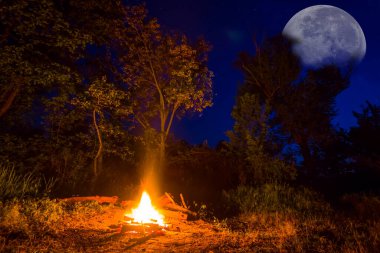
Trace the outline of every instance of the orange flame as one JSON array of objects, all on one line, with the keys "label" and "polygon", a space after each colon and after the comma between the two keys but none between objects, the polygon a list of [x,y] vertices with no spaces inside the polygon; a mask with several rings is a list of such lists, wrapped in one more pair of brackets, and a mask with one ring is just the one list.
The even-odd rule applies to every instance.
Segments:
[{"label": "orange flame", "polygon": [[142,223],[142,224],[147,223],[152,223],[152,222],[156,223],[161,226],[165,226],[164,225],[163,215],[162,215],[152,206],[150,197],[146,191],[145,190],[142,194],[141,199],[139,205],[136,209],[132,209],[132,213],[127,215],[128,216],[134,219],[135,222]]}]

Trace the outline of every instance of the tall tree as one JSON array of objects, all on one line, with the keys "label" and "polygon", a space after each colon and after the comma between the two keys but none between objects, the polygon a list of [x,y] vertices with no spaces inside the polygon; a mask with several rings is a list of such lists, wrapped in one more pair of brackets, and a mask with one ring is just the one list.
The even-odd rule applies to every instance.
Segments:
[{"label": "tall tree", "polygon": [[251,126],[254,122],[260,127],[256,129],[260,131],[255,133],[256,138],[260,136],[261,141],[265,140],[265,146],[266,152],[276,155],[282,150],[284,139],[283,132],[279,131],[280,124],[276,119],[277,115],[276,106],[282,103],[283,97],[288,95],[289,89],[298,77],[301,71],[300,61],[295,57],[291,50],[291,46],[290,42],[281,36],[276,36],[272,38],[266,39],[261,47],[255,43],[256,53],[252,56],[247,53],[241,53],[236,64],[239,69],[243,72],[244,78],[243,84],[240,88],[237,100],[237,106],[240,102],[240,98],[246,96],[245,94],[250,94],[251,99],[257,100],[251,106],[259,106],[252,110],[259,114],[251,119]]},{"label": "tall tree", "polygon": [[200,112],[212,105],[212,72],[207,68],[208,54],[210,47],[202,38],[192,45],[185,35],[178,33],[167,33],[161,28],[156,19],[148,19],[146,10],[144,6],[125,7],[126,32],[124,32],[125,46],[129,50],[124,58],[125,81],[131,91],[133,100],[133,112],[135,119],[145,131],[155,130],[158,137],[159,159],[161,166],[164,159],[166,142],[175,116],[180,117],[189,111]]},{"label": "tall tree", "polygon": [[303,158],[303,167],[307,169],[309,174],[315,174],[320,162],[326,157],[325,151],[329,145],[332,145],[336,135],[336,132],[332,124],[332,118],[336,115],[335,104],[335,97],[348,86],[348,77],[343,76],[337,66],[327,66],[320,69],[308,71],[305,77],[294,85],[289,87],[288,93],[284,96],[281,103],[277,103],[276,107],[278,118],[285,132],[290,134],[291,139],[299,146],[301,154]]},{"label": "tall tree", "polygon": [[259,103],[258,95],[247,93],[238,96],[236,104],[233,109],[232,116],[235,121],[232,131],[227,132],[227,135],[230,139],[230,143],[231,149],[240,162],[236,167],[240,183],[243,184],[256,184],[293,179],[295,176],[295,168],[283,161],[279,155],[279,148],[276,144],[276,139],[273,135],[274,131],[269,115],[272,111],[271,107],[267,104],[263,106]]},{"label": "tall tree", "polygon": [[233,130],[227,134],[231,140],[231,144],[240,157],[246,161],[246,165],[241,168],[241,183],[250,182],[258,183],[273,180],[278,180],[294,177],[294,168],[279,160],[283,145],[282,134],[278,124],[275,120],[276,113],[275,106],[289,88],[300,72],[300,67],[298,59],[291,53],[290,46],[290,42],[279,36],[273,38],[266,40],[261,48],[256,44],[256,53],[253,57],[246,53],[240,54],[237,65],[242,71],[244,75],[244,83],[240,88],[232,114],[235,121]]},{"label": "tall tree", "polygon": [[113,116],[110,114],[119,114],[120,117],[128,117],[130,113],[129,107],[126,105],[127,93],[124,91],[116,89],[112,84],[108,83],[105,77],[95,80],[89,87],[82,97],[80,96],[72,100],[72,104],[81,108],[91,115],[91,120],[95,135],[97,139],[97,150],[93,160],[93,173],[92,182],[94,187],[99,175],[102,171],[103,156],[104,150],[104,136],[105,132],[112,135],[119,134],[116,127],[108,128],[106,122]]},{"label": "tall tree", "polygon": [[[319,162],[327,156],[326,152],[329,141],[334,139],[335,132],[331,122],[335,112],[335,97],[348,86],[348,75],[344,77],[338,67],[332,66],[327,66],[321,69],[302,71],[299,60],[292,52],[290,42],[280,36],[265,40],[261,49],[256,45],[256,54],[252,56],[245,54],[241,54],[237,66],[242,70],[245,79],[237,99],[237,106],[249,98],[256,116],[250,118],[251,126],[253,125],[269,138],[269,143],[279,144],[276,149],[270,149],[264,145],[265,150],[270,154],[277,155],[273,150],[282,153],[282,148],[289,144],[298,146],[303,160],[303,164],[310,174],[314,174]],[[256,141],[266,140],[257,132],[254,136]],[[235,127],[241,120],[243,114],[240,112],[240,117],[235,116],[236,122]]]}]

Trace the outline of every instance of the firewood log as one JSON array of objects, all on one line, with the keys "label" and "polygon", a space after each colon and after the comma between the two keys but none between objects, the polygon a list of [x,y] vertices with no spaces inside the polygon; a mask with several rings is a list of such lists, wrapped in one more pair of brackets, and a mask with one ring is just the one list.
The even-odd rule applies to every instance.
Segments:
[{"label": "firewood log", "polygon": [[99,204],[106,203],[114,204],[118,201],[118,197],[116,196],[109,197],[107,196],[87,196],[83,197],[72,197],[61,199],[62,201],[73,202],[91,201],[95,201],[99,203]]},{"label": "firewood log", "polygon": [[178,205],[170,203],[163,205],[162,207],[161,205],[161,208],[170,210],[175,211],[177,211],[185,213],[190,215],[194,216],[198,215],[196,213],[190,210]]}]

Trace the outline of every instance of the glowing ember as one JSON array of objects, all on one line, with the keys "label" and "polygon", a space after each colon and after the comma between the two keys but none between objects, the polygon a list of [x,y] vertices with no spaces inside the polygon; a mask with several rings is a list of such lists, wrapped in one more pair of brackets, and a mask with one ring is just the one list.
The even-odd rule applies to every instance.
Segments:
[{"label": "glowing ember", "polygon": [[151,201],[151,200],[148,194],[144,191],[141,198],[139,205],[136,209],[132,209],[132,213],[131,214],[127,214],[125,215],[131,218],[136,222],[144,224],[155,223],[161,226],[164,226],[163,215],[162,215],[152,206]]}]

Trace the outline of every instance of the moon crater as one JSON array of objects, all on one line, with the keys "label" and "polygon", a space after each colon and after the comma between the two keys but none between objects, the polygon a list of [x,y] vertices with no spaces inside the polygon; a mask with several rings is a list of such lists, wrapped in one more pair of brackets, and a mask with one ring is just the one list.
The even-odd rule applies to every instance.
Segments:
[{"label": "moon crater", "polygon": [[294,15],[288,22],[283,30],[283,35],[293,41],[293,52],[300,57],[303,64],[309,66],[314,66],[319,67],[327,64],[346,65],[354,62],[359,63],[363,58],[366,51],[366,42],[364,34],[358,22],[348,13],[336,7],[328,5],[316,5],[304,9]]}]

